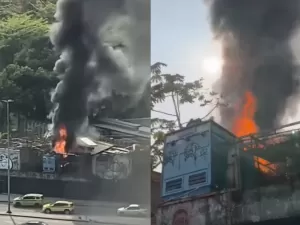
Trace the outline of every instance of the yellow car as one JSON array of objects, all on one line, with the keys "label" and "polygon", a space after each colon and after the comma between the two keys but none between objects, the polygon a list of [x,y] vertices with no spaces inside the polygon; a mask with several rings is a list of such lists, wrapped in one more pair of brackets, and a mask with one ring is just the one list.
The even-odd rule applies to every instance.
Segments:
[{"label": "yellow car", "polygon": [[52,213],[59,213],[70,214],[74,212],[74,204],[72,202],[66,201],[56,201],[55,203],[51,204],[51,203],[43,205],[42,212],[49,214]]}]

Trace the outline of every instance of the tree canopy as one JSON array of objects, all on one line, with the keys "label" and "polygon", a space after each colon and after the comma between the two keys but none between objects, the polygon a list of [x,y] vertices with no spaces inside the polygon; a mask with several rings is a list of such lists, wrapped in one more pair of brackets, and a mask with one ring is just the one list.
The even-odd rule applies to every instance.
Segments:
[{"label": "tree canopy", "polygon": [[[151,148],[152,158],[152,164],[153,168],[157,167],[162,161],[163,155],[162,151],[166,133],[174,131],[193,124],[201,122],[202,119],[207,119],[207,118],[215,108],[221,104],[219,95],[215,92],[206,90],[203,86],[203,78],[190,82],[186,82],[185,76],[178,74],[163,74],[163,68],[167,66],[165,63],[157,62],[151,66],[151,109],[155,112],[166,115],[169,119],[165,119],[164,117],[152,118],[151,117],[152,140]],[[203,118],[190,118],[190,121],[181,122],[181,106],[185,104],[198,104],[200,108],[209,105],[213,105],[213,109]],[[167,99],[171,100],[173,107],[175,113],[163,112],[156,110],[155,106],[159,103],[164,103]]]},{"label": "tree canopy", "polygon": [[14,103],[11,110],[28,118],[41,121],[45,121],[50,108],[50,91],[56,86],[57,79],[53,72],[53,66],[57,57],[53,49],[48,36],[49,28],[49,21],[45,18],[38,17],[36,13],[34,13],[27,8],[21,8],[18,3],[26,4],[26,1],[20,1],[13,5],[8,5],[0,7],[8,9],[5,13],[0,15],[3,19],[0,22],[0,87],[1,85],[0,93],[1,99],[13,99]]},{"label": "tree canopy", "polygon": [[[52,71],[58,56],[54,50],[49,38],[49,25],[54,21],[54,17],[56,6],[56,0],[16,0],[10,1],[4,0],[0,0],[0,86],[0,99],[13,99],[15,103],[11,105],[11,111],[19,114],[31,119],[45,122],[51,109],[50,94],[55,87],[58,81],[56,74]],[[133,107],[125,108],[128,96],[119,96],[113,95],[114,101],[101,102],[91,114],[91,118],[96,119],[100,116],[106,116],[119,118],[138,117],[150,117],[149,98],[149,90],[147,89],[142,97],[137,103],[138,107]]]}]

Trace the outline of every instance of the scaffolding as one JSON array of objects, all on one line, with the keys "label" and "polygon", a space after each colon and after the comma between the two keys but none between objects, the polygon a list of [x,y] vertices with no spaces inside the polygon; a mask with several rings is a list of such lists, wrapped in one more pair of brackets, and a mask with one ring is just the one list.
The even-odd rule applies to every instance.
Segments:
[{"label": "scaffolding", "polygon": [[293,185],[300,177],[300,129],[294,127],[300,124],[300,122],[288,124],[270,132],[263,132],[242,137],[238,139],[237,144],[240,152],[241,170],[241,181],[244,189],[248,189],[275,184],[285,184],[287,183]]}]

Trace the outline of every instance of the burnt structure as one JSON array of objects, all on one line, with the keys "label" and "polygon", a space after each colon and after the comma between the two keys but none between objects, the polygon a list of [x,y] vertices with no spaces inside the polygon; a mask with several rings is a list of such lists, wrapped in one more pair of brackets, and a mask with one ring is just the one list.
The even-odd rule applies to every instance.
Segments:
[{"label": "burnt structure", "polygon": [[[300,122],[289,124],[272,131],[250,135],[239,138],[236,137],[233,141],[224,142],[219,145],[215,146],[215,150],[222,153],[215,156],[219,162],[212,165],[213,170],[217,170],[219,184],[208,193],[204,193],[192,196],[186,196],[165,200],[160,206],[158,210],[158,225],[167,221],[172,221],[177,211],[186,209],[186,217],[189,221],[190,225],[202,224],[207,225],[215,224],[226,225],[244,225],[257,224],[261,225],[276,224],[289,224],[294,225],[300,215],[299,210],[298,198],[300,191],[300,164],[299,160],[300,150],[300,130],[298,129]],[[226,152],[226,149],[231,150]]]},{"label": "burnt structure", "polygon": [[[39,148],[28,145],[19,149],[20,144],[26,145],[26,141],[13,144],[14,148],[20,151],[20,169],[13,169],[11,172],[12,178],[11,192],[21,194],[31,192],[43,193],[47,196],[81,199],[98,198],[103,200],[120,201],[133,201],[137,202],[149,200],[149,196],[143,192],[150,189],[150,161],[148,148],[150,131],[149,127],[145,127],[136,123],[111,119],[106,120],[106,122],[100,121],[102,127],[99,131],[101,134],[101,141],[95,140],[97,146],[90,146],[91,142],[87,143],[86,138],[82,140],[78,137],[77,144],[81,146],[65,157],[51,153],[52,148],[49,141]],[[120,154],[120,148],[123,152],[122,153],[132,159],[131,172],[127,178],[106,180],[94,171],[95,158],[111,159]],[[55,170],[43,171],[43,157],[55,157]],[[0,187],[2,192],[6,192],[6,170],[0,170]],[[47,168],[53,166],[52,159],[47,161]],[[107,137],[103,136],[104,130],[113,134]],[[130,188],[135,182],[138,190]],[[13,139],[13,143],[17,143],[17,139]],[[150,121],[149,117],[143,121]],[[133,152],[133,144],[136,151]],[[2,147],[6,147],[5,142]]]}]

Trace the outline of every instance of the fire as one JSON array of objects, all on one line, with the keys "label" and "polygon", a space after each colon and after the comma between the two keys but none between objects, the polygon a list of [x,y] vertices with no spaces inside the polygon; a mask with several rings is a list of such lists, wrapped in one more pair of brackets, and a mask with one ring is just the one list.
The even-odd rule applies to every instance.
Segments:
[{"label": "fire", "polygon": [[[256,103],[256,99],[254,95],[249,91],[248,90],[245,94],[244,99],[244,103],[241,110],[239,114],[236,118],[233,124],[232,130],[235,135],[239,137],[244,136],[251,134],[257,133],[259,131],[258,127],[255,122],[254,118],[257,107]],[[271,174],[276,174],[277,165],[273,164],[270,162],[260,157],[254,156],[254,166],[264,173]],[[263,148],[263,145],[259,147]],[[244,149],[245,151],[248,149]]]},{"label": "fire", "polygon": [[59,132],[59,138],[56,140],[54,148],[54,151],[59,154],[66,155],[66,148],[67,131],[65,126],[63,124],[61,127],[60,125]]},{"label": "fire", "polygon": [[254,163],[255,161],[254,165],[256,169],[257,168],[261,171],[267,174],[275,175],[278,167],[276,164],[273,164],[267,160],[264,159],[260,157],[254,156]]},{"label": "fire", "polygon": [[258,128],[254,120],[254,116],[256,111],[256,100],[253,94],[249,91],[247,91],[244,96],[245,100],[244,104],[239,114],[233,124],[233,128],[232,129],[233,133],[239,137],[251,134],[256,133],[258,132]]}]

